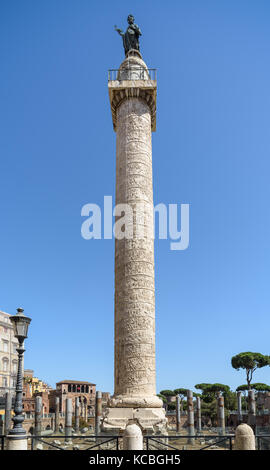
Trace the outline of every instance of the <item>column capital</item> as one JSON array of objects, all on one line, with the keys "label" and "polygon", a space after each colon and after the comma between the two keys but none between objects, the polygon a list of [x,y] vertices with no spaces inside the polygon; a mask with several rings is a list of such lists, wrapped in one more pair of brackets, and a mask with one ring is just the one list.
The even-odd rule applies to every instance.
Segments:
[{"label": "column capital", "polygon": [[117,108],[125,99],[138,98],[144,100],[149,105],[151,116],[151,127],[152,131],[156,131],[156,93],[157,89],[156,72],[154,69],[149,69],[139,54],[133,54],[131,50],[130,52],[120,66],[118,70],[110,70],[108,85],[113,124],[114,130],[117,131]]}]

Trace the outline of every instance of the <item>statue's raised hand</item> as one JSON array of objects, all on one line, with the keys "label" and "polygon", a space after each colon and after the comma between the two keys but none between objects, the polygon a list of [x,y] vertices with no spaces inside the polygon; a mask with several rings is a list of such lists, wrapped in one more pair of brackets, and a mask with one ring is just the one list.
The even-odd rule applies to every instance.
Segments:
[{"label": "statue's raised hand", "polygon": [[119,27],[118,29],[116,25],[114,25],[115,30],[121,35],[123,34],[123,32]]}]

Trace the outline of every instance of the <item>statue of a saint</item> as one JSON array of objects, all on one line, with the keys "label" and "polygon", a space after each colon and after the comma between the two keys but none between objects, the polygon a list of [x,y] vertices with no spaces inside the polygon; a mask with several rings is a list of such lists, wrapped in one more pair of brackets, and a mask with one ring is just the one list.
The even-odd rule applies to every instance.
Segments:
[{"label": "statue of a saint", "polygon": [[133,15],[130,14],[127,19],[129,25],[125,33],[120,29],[115,26],[115,30],[122,36],[125,53],[125,55],[127,55],[128,51],[132,49],[140,50],[139,45],[139,36],[142,34],[138,26],[134,23],[134,19]]}]

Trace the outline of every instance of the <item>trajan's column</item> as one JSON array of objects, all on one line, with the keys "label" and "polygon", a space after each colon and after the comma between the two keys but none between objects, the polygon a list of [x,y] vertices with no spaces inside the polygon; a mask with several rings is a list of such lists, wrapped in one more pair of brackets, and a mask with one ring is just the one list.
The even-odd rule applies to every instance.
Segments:
[{"label": "trajan's column", "polygon": [[156,395],[155,356],[155,293],[154,270],[153,209],[152,166],[152,152],[151,133],[156,129],[156,79],[152,80],[147,67],[139,51],[139,43],[140,29],[135,25],[133,16],[129,14],[128,21],[129,25],[125,34],[116,28],[122,37],[126,56],[115,76],[109,76],[109,93],[113,124],[116,135],[116,206],[120,204],[129,205],[130,211],[124,206],[120,207],[116,217],[120,223],[125,215],[125,225],[116,233],[115,246],[115,353],[114,394],[108,403],[102,422],[102,431],[124,430],[128,424],[136,422],[145,431],[156,432],[165,430],[167,422],[162,402]]}]

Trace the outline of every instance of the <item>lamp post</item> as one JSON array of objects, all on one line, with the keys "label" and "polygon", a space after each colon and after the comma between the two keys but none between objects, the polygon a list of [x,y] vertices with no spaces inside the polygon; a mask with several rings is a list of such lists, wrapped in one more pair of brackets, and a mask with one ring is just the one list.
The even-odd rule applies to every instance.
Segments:
[{"label": "lamp post", "polygon": [[8,438],[8,450],[25,450],[27,447],[26,430],[21,426],[24,420],[22,403],[23,383],[23,376],[22,372],[23,356],[25,351],[24,346],[24,341],[27,337],[28,329],[31,319],[23,314],[24,310],[18,307],[16,315],[10,317],[14,330],[14,334],[19,343],[19,347],[16,349],[18,353],[18,368],[16,386],[16,390],[14,411],[15,415],[12,419],[14,424],[12,429],[10,430]]}]

